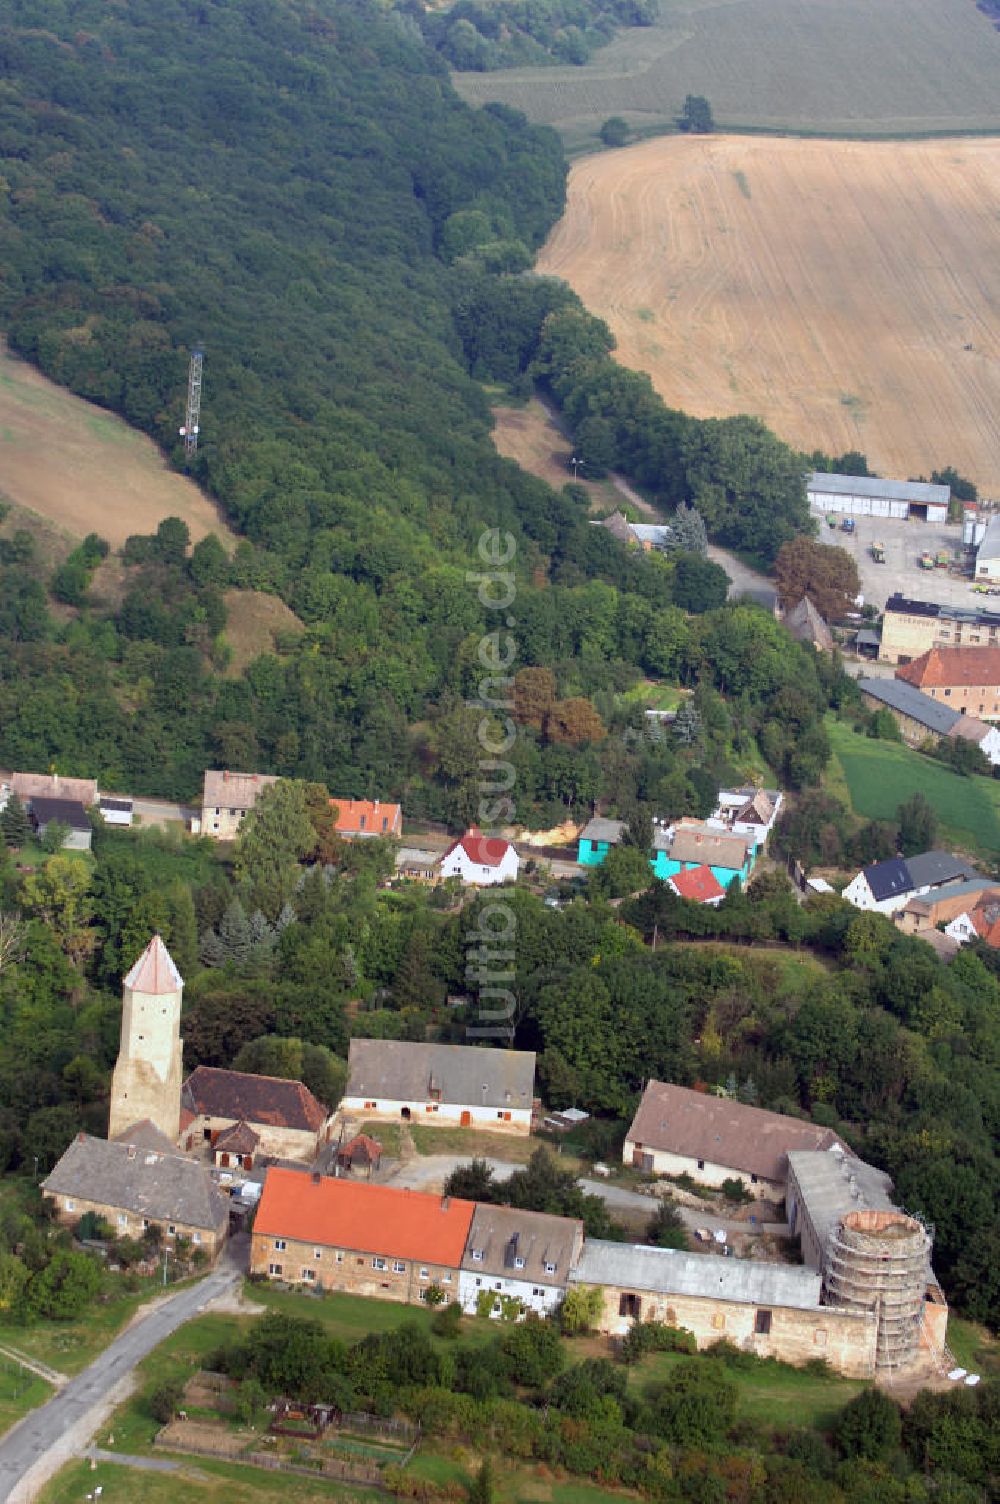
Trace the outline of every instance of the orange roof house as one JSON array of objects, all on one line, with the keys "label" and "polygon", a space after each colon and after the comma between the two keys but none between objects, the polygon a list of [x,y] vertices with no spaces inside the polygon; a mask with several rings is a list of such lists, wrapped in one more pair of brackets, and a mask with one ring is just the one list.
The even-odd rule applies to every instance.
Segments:
[{"label": "orange roof house", "polygon": [[250,1272],[281,1280],[418,1304],[433,1285],[457,1300],[461,1266],[475,1207],[470,1201],[275,1167],[268,1170],[254,1223],[251,1248]]},{"label": "orange roof house", "polygon": [[397,838],[402,834],[401,805],[362,800],[330,798],[330,804],[337,811],[336,832],[342,839],[350,839],[383,836]]},{"label": "orange roof house", "polygon": [[989,719],[1000,717],[1000,646],[961,645],[953,647],[932,648],[896,670],[896,677],[914,686],[934,699],[950,704],[960,714]]},{"label": "orange roof house", "polygon": [[716,878],[710,867],[702,865],[677,872],[669,880],[669,884],[681,898],[700,903],[717,904],[725,895],[725,891]]},{"label": "orange roof house", "polygon": [[254,1225],[255,1234],[398,1258],[460,1267],[475,1208],[471,1201],[274,1167],[267,1174]]}]

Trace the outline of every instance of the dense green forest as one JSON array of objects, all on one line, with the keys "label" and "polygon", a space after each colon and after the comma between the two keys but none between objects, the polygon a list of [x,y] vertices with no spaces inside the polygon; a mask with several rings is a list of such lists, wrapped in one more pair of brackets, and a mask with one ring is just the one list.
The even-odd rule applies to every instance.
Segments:
[{"label": "dense green forest", "polygon": [[[696,498],[715,537],[767,551],[808,524],[799,460],[753,424],[697,424],[665,410],[646,384],[612,363],[608,336],[563,287],[519,273],[563,206],[565,167],[556,137],[497,106],[473,113],[452,93],[444,65],[401,20],[356,7],[210,3],[139,3],[112,10],[94,0],[15,0],[0,39],[5,89],[0,102],[0,314],[13,346],[77,392],[120,412],[178,457],[188,347],[201,340],[207,349],[202,438],[194,471],[243,536],[232,561],[209,541],[188,554],[176,528],[131,549],[124,605],[106,608],[88,586],[93,562],[77,556],[51,583],[32,571],[29,540],[4,539],[0,604],[0,760],[99,774],[106,785],[191,798],[205,766],[219,762],[323,780],[340,793],[400,793],[409,812],[457,819],[462,799],[448,755],[462,701],[474,692],[484,613],[466,577],[484,526],[511,531],[516,543],[518,663],[552,668],[561,700],[606,698],[645,675],[702,674],[706,658],[673,562],[636,556],[587,521],[585,496],[570,486],[558,493],[496,456],[481,378],[544,382],[562,401],[588,453],[613,438],[616,459],[668,507]],[[304,621],[304,634],[236,680],[224,680],[224,590],[228,585],[277,591]],[[532,768],[519,793],[526,814],[588,807],[593,775],[569,776],[565,747],[542,732],[525,755]],[[46,611],[46,585],[78,615],[57,625]]]},{"label": "dense green forest", "polygon": [[619,26],[652,26],[659,15],[659,0],[498,0],[481,4],[479,0],[459,0],[446,11],[427,8],[417,0],[401,5],[399,10],[413,19],[430,45],[456,69],[478,71],[556,63],[582,65],[614,36]]}]

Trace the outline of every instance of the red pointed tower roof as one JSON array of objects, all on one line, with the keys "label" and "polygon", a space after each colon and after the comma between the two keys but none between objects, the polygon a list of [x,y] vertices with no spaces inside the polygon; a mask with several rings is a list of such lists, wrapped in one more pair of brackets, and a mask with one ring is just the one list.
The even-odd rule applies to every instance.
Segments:
[{"label": "red pointed tower roof", "polygon": [[181,990],[184,982],[160,935],[156,933],[124,979],[124,986],[135,991],[153,995],[169,994]]}]

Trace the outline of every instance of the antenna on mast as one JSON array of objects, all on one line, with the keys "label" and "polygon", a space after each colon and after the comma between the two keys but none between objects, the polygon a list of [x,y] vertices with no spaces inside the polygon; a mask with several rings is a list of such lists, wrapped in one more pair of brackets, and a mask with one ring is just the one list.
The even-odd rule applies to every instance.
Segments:
[{"label": "antenna on mast", "polygon": [[186,460],[192,460],[197,450],[199,430],[204,351],[199,347],[192,349],[189,367],[188,388],[185,421],[179,432],[184,440],[184,452]]}]

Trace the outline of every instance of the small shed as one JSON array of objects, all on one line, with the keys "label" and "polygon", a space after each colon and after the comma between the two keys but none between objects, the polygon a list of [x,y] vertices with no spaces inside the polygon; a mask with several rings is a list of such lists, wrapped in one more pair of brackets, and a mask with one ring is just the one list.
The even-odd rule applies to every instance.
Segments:
[{"label": "small shed", "polygon": [[249,1170],[253,1168],[254,1158],[260,1146],[260,1137],[245,1120],[241,1120],[219,1134],[213,1143],[213,1155],[216,1165],[223,1168],[234,1166]]},{"label": "small shed", "polygon": [[337,1168],[352,1174],[355,1170],[366,1171],[369,1177],[379,1166],[382,1154],[382,1144],[366,1134],[360,1133],[342,1145],[337,1154]]},{"label": "small shed", "polygon": [[133,800],[123,797],[101,795],[99,801],[99,809],[104,822],[109,825],[131,827],[133,820]]}]

